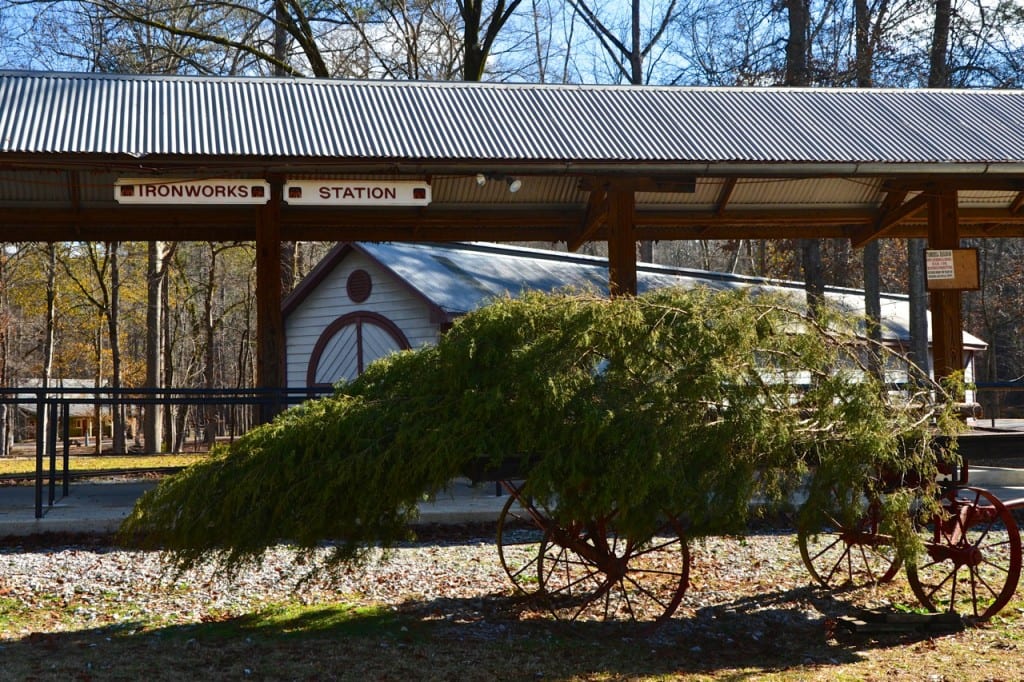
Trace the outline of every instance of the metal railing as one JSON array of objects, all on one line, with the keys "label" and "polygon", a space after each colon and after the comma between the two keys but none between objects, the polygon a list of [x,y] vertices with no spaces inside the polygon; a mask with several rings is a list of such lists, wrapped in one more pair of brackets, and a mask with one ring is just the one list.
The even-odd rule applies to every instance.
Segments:
[{"label": "metal railing", "polygon": [[1024,381],[1008,381],[1004,382],[987,382],[974,384],[978,402],[982,407],[982,421],[989,420],[992,428],[996,428],[996,422],[1000,419],[1024,419],[1024,397],[1014,405],[1007,405],[1007,397],[1015,393],[1024,395]]},{"label": "metal railing", "polygon": [[[308,388],[292,389],[199,389],[177,388],[165,389],[113,388],[69,388],[65,387],[33,388],[0,388],[0,404],[11,406],[32,406],[35,411],[35,517],[43,518],[44,490],[48,488],[47,504],[52,507],[57,500],[57,480],[61,478],[61,497],[70,495],[70,450],[72,442],[71,425],[72,405],[87,405],[99,412],[107,408],[110,412],[127,407],[159,406],[165,408],[193,408],[197,415],[213,407],[246,408],[252,413],[232,425],[231,436],[241,435],[245,430],[234,430],[238,423],[254,426],[269,420],[274,415],[290,406],[331,393],[329,389]],[[60,433],[61,455],[58,459],[58,429]],[[102,431],[95,436],[102,439]],[[203,428],[213,428],[207,423]],[[192,428],[199,429],[198,422]]]}]

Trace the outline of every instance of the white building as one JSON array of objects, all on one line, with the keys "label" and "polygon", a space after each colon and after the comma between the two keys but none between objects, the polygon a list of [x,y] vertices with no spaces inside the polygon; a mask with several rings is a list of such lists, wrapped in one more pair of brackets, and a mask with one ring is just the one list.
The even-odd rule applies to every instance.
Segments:
[{"label": "white building", "polygon": [[[284,301],[288,387],[325,387],[343,379],[355,378],[373,360],[399,349],[415,348],[435,343],[455,319],[497,297],[533,290],[550,291],[569,288],[607,293],[608,265],[604,258],[495,244],[467,243],[440,244],[355,242],[338,244]],[[638,292],[669,286],[728,288],[747,286],[803,292],[803,284],[697,270],[638,264]],[[909,304],[906,296],[887,294],[882,296],[883,342],[904,348],[909,342]],[[853,312],[864,310],[863,291],[829,287],[825,295]],[[987,347],[982,340],[964,333],[964,363],[967,381],[974,380],[974,355]]]}]

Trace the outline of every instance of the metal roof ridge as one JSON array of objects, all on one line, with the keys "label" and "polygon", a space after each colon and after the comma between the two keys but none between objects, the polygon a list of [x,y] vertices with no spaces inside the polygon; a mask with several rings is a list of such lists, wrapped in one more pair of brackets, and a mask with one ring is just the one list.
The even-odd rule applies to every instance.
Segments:
[{"label": "metal roof ridge", "polygon": [[727,93],[767,94],[772,93],[805,93],[823,96],[840,94],[858,97],[871,97],[881,94],[897,94],[905,96],[931,96],[936,94],[1024,96],[1024,89],[969,88],[886,87],[876,88],[792,86],[775,85],[753,86],[747,85],[725,86],[699,85],[641,85],[582,83],[539,83],[504,81],[423,80],[395,79],[316,78],[303,76],[217,75],[107,73],[18,69],[0,69],[0,77],[104,80],[115,81],[182,81],[219,83],[224,82],[277,85],[296,85],[318,87],[343,86],[436,88],[451,89],[467,88],[476,89],[509,89],[587,91]]}]

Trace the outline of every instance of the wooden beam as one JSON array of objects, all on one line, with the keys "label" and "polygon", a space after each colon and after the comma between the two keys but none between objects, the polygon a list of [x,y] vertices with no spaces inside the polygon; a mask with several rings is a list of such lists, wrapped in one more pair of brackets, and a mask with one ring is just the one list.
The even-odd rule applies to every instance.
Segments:
[{"label": "wooden beam", "polygon": [[910,192],[925,191],[926,189],[945,188],[958,191],[1024,191],[1024,181],[1019,176],[1009,175],[986,175],[982,174],[947,176],[923,174],[904,178],[893,178],[885,180],[881,187],[883,191],[906,191]]},{"label": "wooden beam", "polygon": [[[270,201],[259,210],[256,228],[256,278],[257,334],[258,343],[256,363],[258,387],[266,389],[278,389],[286,386],[285,363],[285,343],[282,310],[281,249],[280,202],[282,179],[271,180],[272,191]],[[278,403],[263,406],[260,419],[265,423],[285,406]]]},{"label": "wooden beam", "polygon": [[1024,191],[1020,191],[1016,196],[1011,203],[1009,209],[1009,214],[1018,214],[1024,206]]},{"label": "wooden beam", "polygon": [[[80,172],[71,169],[68,174],[68,181],[67,185],[68,196],[71,204],[72,210],[76,215],[80,215],[81,211],[81,187]],[[76,232],[80,232],[80,222],[75,225]]]},{"label": "wooden beam", "polygon": [[594,191],[600,189],[608,189],[637,192],[674,193],[694,193],[696,189],[697,178],[692,176],[671,177],[667,176],[628,176],[617,175],[613,176],[595,176],[582,178],[579,185],[580,189],[586,191]]},{"label": "wooden beam", "polygon": [[609,193],[608,236],[609,270],[609,288],[612,296],[634,296],[637,292],[637,265],[636,238],[634,225],[635,195],[630,191],[615,190]]},{"label": "wooden beam", "polygon": [[[418,209],[332,209],[282,206],[279,219],[283,239],[309,241],[389,240],[394,241],[523,241],[570,242],[579,239],[586,214],[584,207],[572,204],[560,209],[517,208],[513,206],[491,209],[453,207]],[[151,241],[228,241],[255,240],[260,207],[139,207],[133,206],[95,207],[83,206],[80,211],[37,207],[0,207],[0,241]],[[713,210],[652,209],[633,212],[636,239],[668,240],[673,239],[729,239],[861,238],[878,224],[877,209],[853,210],[725,210],[720,216]],[[1012,214],[1008,208],[963,208],[958,211],[959,234],[965,238],[1024,237],[1024,209]],[[928,233],[926,210],[903,215],[891,214],[885,227],[886,237],[925,237]],[[597,221],[590,239],[608,239],[607,229]],[[908,201],[903,213],[912,207]]]},{"label": "wooden beam", "polygon": [[[932,354],[935,379],[942,379],[963,368],[963,339],[961,301],[961,293],[957,290],[934,290],[930,292],[932,323]],[[956,249],[960,247],[957,191],[949,189],[940,189],[928,195],[928,214],[929,222],[928,249]],[[954,398],[960,400],[962,395]]]},{"label": "wooden beam", "polygon": [[568,251],[575,252],[585,243],[592,240],[599,229],[605,226],[608,222],[609,204],[609,194],[607,188],[596,188],[591,191],[584,221],[578,235],[571,239],[567,244]]},{"label": "wooden beam", "polygon": [[699,224],[680,226],[659,226],[637,225],[635,232],[638,240],[759,240],[793,239],[806,238],[825,238],[848,239],[852,229],[843,225],[833,225],[817,226],[809,224],[800,224],[792,225],[768,223],[761,225],[746,225],[735,228],[724,225],[703,225]]},{"label": "wooden beam", "polygon": [[726,178],[717,198],[715,210],[715,215],[720,216],[724,214],[729,201],[738,181],[737,178]]},{"label": "wooden beam", "polygon": [[[923,193],[917,195],[914,199],[905,202],[901,200],[906,197],[906,192],[898,191],[890,194],[894,199],[894,207],[883,203],[883,211],[872,227],[858,231],[851,239],[851,245],[855,248],[859,248],[869,241],[885,236],[903,221],[913,216],[928,206],[928,196]],[[900,203],[896,204],[895,198],[901,198]]]},{"label": "wooden beam", "polygon": [[756,209],[734,210],[727,211],[720,215],[713,210],[645,209],[637,211],[636,220],[638,225],[658,226],[679,225],[729,225],[736,226],[766,224],[786,225],[801,224],[820,224],[866,225],[874,220],[874,211],[843,209],[834,210],[806,209],[787,209],[772,210]]}]

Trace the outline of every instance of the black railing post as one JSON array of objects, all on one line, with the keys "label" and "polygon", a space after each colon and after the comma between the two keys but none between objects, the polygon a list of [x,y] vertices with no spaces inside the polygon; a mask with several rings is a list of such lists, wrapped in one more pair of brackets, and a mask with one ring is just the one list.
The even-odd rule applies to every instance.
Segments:
[{"label": "black railing post", "polygon": [[38,390],[37,394],[36,409],[36,469],[35,492],[35,519],[43,518],[43,491],[45,431],[44,427],[46,408],[43,390]]},{"label": "black railing post", "polygon": [[60,412],[58,402],[54,400],[48,404],[48,433],[47,446],[48,450],[50,471],[49,480],[49,486],[48,505],[53,506],[55,499],[56,477],[56,454],[57,424]]},{"label": "black railing post", "polygon": [[[63,470],[62,494],[67,497],[70,492],[71,405],[99,405],[110,404],[114,410],[132,401],[143,405],[158,404],[168,409],[172,406],[226,406],[225,414],[229,414],[231,440],[258,424],[252,420],[254,413],[278,413],[306,400],[331,395],[334,391],[308,387],[294,388],[206,389],[130,389],[53,387],[25,389],[0,387],[0,394],[15,396],[10,402],[19,405],[36,405],[36,428],[35,517],[43,518],[47,459],[49,459],[49,505],[56,502],[57,435],[61,433],[63,442],[62,455]],[[247,413],[244,425],[240,423],[242,409]],[[102,427],[94,436],[98,439],[102,439]]]},{"label": "black railing post", "polygon": [[70,402],[66,401],[62,403],[62,415],[63,461],[63,470],[62,493],[64,497],[68,496],[70,491],[70,469],[69,465],[70,453]]}]

